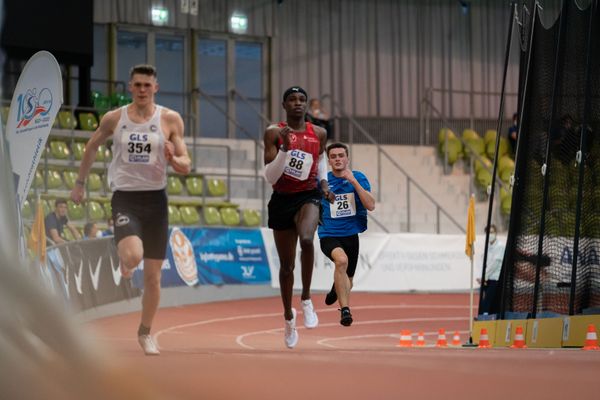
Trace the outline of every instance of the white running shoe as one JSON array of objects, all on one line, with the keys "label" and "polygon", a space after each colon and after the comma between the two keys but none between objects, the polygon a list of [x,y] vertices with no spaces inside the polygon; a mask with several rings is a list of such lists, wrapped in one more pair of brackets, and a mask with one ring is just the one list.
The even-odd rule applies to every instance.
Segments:
[{"label": "white running shoe", "polygon": [[304,326],[308,329],[312,329],[317,327],[319,323],[318,317],[314,309],[311,299],[301,301],[304,317]]},{"label": "white running shoe", "polygon": [[143,350],[146,355],[158,355],[161,353],[160,352],[154,341],[151,336],[152,335],[147,334],[149,335],[142,335],[138,336],[138,341]]},{"label": "white running shoe", "polygon": [[296,329],[296,318],[297,314],[296,310],[292,307],[293,319],[285,321],[285,334],[284,338],[286,346],[290,349],[295,347],[298,342],[299,337],[298,333]]}]

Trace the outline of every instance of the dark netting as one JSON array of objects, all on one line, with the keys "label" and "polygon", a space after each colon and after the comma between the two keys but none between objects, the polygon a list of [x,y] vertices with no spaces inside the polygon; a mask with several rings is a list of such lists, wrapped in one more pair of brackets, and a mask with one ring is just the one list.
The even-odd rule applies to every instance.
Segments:
[{"label": "dark netting", "polygon": [[[573,1],[567,1],[560,19],[549,29],[545,29],[536,17],[531,51],[532,51],[523,110],[511,220],[502,277],[504,284],[500,309],[507,312],[568,314],[570,306],[576,230],[576,214],[580,176],[582,188],[581,217],[573,302],[575,313],[581,313],[584,309],[600,306],[600,267],[598,262],[600,234],[600,174],[600,140],[595,139],[600,129],[600,62],[600,49],[599,14],[595,9],[592,22],[593,32],[589,34],[591,7],[581,12]],[[577,153],[584,149],[583,174],[580,175]],[[522,52],[521,77],[526,73],[527,52]],[[537,302],[534,302],[536,274],[539,265],[539,284],[537,288]],[[582,137],[584,123],[587,128],[588,139],[583,144]],[[588,37],[592,38],[589,61],[587,56]],[[589,62],[589,74],[586,84],[586,66]],[[546,180],[541,172],[546,163]],[[540,253],[540,232],[542,244]]]}]

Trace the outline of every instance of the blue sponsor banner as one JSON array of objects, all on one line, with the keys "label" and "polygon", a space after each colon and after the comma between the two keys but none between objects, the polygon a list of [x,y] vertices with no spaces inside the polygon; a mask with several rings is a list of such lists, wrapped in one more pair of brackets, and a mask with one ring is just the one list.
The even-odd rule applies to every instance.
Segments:
[{"label": "blue sponsor banner", "polygon": [[[167,259],[163,265],[162,270],[161,285],[165,287],[201,284],[217,285],[230,284],[270,284],[271,276],[264,244],[260,229],[204,228],[174,228],[169,231],[170,238],[167,251]],[[136,271],[134,275],[134,284],[140,288],[143,284],[141,271]],[[191,273],[190,268],[194,261],[197,268],[197,276]],[[189,260],[188,254],[193,256],[195,260]]]}]

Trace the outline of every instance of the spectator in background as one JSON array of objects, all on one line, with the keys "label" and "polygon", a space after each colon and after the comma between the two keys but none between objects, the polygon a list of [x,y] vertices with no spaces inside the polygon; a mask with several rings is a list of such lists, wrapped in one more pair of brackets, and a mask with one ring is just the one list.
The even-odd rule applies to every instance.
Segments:
[{"label": "spectator in background", "polygon": [[505,244],[501,241],[497,239],[497,228],[493,223],[489,230],[489,240],[487,261],[487,265],[485,273],[485,279],[482,284],[481,278],[477,278],[477,282],[482,286],[481,294],[482,296],[481,307],[479,310],[479,314],[489,313],[496,293],[504,256],[505,248]]},{"label": "spectator in background", "polygon": [[98,237],[99,237],[98,233],[98,228],[95,222],[89,222],[84,225],[84,239],[94,239]]},{"label": "spectator in background", "polygon": [[518,113],[514,113],[512,122],[513,122],[512,126],[508,128],[508,139],[510,143],[512,151],[513,156],[516,156],[517,137],[518,133]]},{"label": "spectator in background", "polygon": [[47,215],[45,219],[46,235],[50,239],[56,244],[65,243],[64,234],[64,227],[66,226],[77,240],[81,239],[81,236],[75,227],[69,223],[67,216],[67,201],[62,198],[57,198],[55,201],[55,210]]},{"label": "spectator in background", "polygon": [[329,114],[323,109],[319,99],[314,98],[309,101],[309,105],[306,116],[306,120],[310,122],[315,125],[319,126],[325,129],[327,134],[327,140],[331,139],[333,135],[333,127],[330,118]]},{"label": "spectator in background", "polygon": [[114,234],[114,222],[112,217],[109,217],[107,220],[107,229],[106,229],[102,232],[102,236],[104,237],[109,236],[113,236]]}]

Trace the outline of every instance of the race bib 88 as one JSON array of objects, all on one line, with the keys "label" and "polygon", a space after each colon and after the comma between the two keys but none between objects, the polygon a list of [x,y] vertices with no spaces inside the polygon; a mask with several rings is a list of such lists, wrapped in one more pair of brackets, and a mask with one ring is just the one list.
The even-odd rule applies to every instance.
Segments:
[{"label": "race bib 88", "polygon": [[347,217],[356,215],[356,206],[354,193],[335,194],[335,199],[334,203],[330,205],[330,212],[332,218],[336,218]]},{"label": "race bib 88", "polygon": [[158,133],[149,133],[131,132],[122,134],[122,143],[123,149],[122,154],[122,158],[125,163],[134,164],[151,164],[156,161],[159,138]]},{"label": "race bib 88", "polygon": [[313,157],[311,153],[308,153],[301,150],[295,149],[287,152],[286,159],[286,164],[283,172],[284,174],[302,181],[306,180],[308,178],[313,162]]}]

